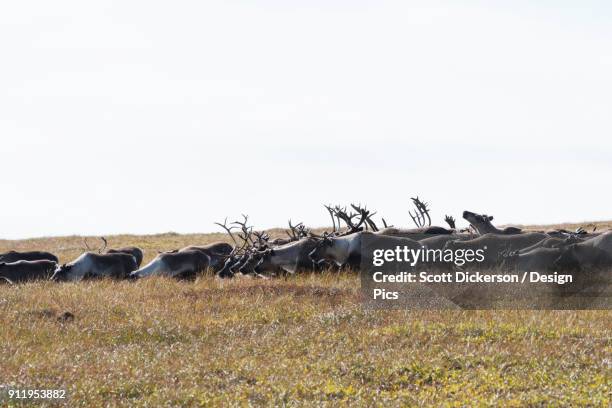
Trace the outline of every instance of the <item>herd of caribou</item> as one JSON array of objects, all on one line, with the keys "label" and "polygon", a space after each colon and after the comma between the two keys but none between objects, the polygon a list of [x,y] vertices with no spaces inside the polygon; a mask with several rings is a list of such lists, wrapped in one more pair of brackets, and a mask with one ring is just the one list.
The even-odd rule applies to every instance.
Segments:
[{"label": "herd of caribou", "polygon": [[294,226],[290,220],[286,238],[271,239],[268,233],[256,231],[248,224],[248,217],[232,223],[216,223],[227,232],[232,244],[220,242],[202,246],[191,246],[158,254],[151,262],[141,267],[144,252],[136,247],[106,249],[107,243],[103,237],[104,247],[96,251],[89,250],[70,263],[59,265],[57,256],[47,252],[11,252],[0,254],[0,283],[16,283],[40,279],[50,279],[56,281],[74,281],[97,278],[132,279],[160,276],[189,279],[210,270],[221,278],[230,278],[238,274],[266,277],[289,273],[346,268],[359,269],[362,256],[362,241],[366,236],[369,241],[386,248],[398,246],[438,250],[477,249],[488,248],[485,263],[478,264],[480,268],[500,268],[527,271],[578,271],[587,269],[612,267],[612,231],[588,232],[581,228],[577,230],[527,231],[512,227],[497,229],[491,222],[494,217],[465,211],[462,216],[471,225],[465,230],[456,229],[454,217],[444,217],[450,228],[432,226],[428,205],[417,198],[412,198],[416,211],[409,213],[417,228],[402,229],[389,226],[383,217],[383,228],[379,228],[372,217],[376,214],[358,205],[352,205],[349,211],[344,207],[325,206],[331,217],[333,230],[317,234],[300,223]]}]

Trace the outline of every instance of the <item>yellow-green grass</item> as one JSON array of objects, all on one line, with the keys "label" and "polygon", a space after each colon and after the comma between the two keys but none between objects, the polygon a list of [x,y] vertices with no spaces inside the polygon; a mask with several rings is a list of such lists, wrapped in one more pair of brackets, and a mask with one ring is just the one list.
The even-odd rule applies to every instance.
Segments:
[{"label": "yellow-green grass", "polygon": [[[67,388],[69,406],[327,405],[541,406],[610,406],[612,371],[612,314],[608,311],[373,311],[361,308],[358,276],[330,272],[267,280],[243,278],[223,281],[207,275],[191,283],[157,278],[132,282],[109,281],[57,284],[42,282],[14,286],[0,285],[0,384],[31,388]],[[221,235],[189,235],[165,234],[153,236],[108,236],[110,246],[138,245],[144,248],[148,260],[159,251],[219,240]],[[58,253],[64,262],[81,253],[81,237],[0,242],[0,249],[43,249]]]}]

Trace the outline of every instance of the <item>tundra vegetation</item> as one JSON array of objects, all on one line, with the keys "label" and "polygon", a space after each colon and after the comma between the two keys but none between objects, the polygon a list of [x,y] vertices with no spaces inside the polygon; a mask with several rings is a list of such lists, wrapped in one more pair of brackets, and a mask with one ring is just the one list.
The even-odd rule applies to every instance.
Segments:
[{"label": "tundra vegetation", "polygon": [[[106,279],[63,283],[40,281],[14,285],[0,283],[0,385],[33,388],[68,388],[68,406],[181,406],[290,405],[345,406],[365,405],[532,406],[610,406],[612,366],[612,319],[609,311],[373,311],[362,309],[358,275],[345,271],[327,270],[286,275],[276,279],[258,279],[256,274],[236,274],[234,279],[220,279],[211,271],[189,281],[157,276],[133,282]],[[167,235],[106,237],[113,248],[136,246],[142,249],[144,266],[164,252],[221,241],[232,242],[228,234]],[[0,242],[0,252],[46,250],[58,256],[60,264],[79,258],[83,251],[82,237],[63,237]],[[267,231],[270,241],[281,239],[296,242],[305,237],[289,238],[282,229]],[[522,230],[546,230],[554,227],[531,226]],[[593,225],[599,230],[610,228],[610,222]],[[574,231],[578,227],[558,225],[553,228]]]}]

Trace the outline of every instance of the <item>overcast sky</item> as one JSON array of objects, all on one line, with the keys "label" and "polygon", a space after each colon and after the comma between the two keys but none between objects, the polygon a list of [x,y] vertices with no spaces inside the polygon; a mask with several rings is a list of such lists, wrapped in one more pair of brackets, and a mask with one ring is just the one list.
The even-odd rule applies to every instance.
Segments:
[{"label": "overcast sky", "polygon": [[2,198],[0,238],[17,238],[52,235],[215,231],[214,221],[248,212],[257,227],[283,226],[289,217],[315,227],[329,223],[323,203],[365,202],[396,226],[409,226],[409,197],[418,195],[431,202],[434,221],[440,224],[445,213],[459,218],[464,209],[493,214],[500,223],[536,223],[612,219],[612,8],[607,1],[305,1],[20,1],[0,4],[0,114]]}]

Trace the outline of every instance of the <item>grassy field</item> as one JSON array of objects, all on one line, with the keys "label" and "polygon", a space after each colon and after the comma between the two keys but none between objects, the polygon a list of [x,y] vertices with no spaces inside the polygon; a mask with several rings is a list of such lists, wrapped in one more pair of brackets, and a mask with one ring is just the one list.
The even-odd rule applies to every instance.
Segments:
[{"label": "grassy field", "polygon": [[[68,406],[119,406],[338,405],[559,406],[609,406],[612,392],[612,314],[608,311],[441,311],[370,311],[362,309],[357,275],[325,273],[270,280],[244,278],[222,281],[209,276],[190,283],[156,278],[137,282],[35,283],[18,286],[0,285],[0,384],[31,388],[68,388]],[[111,247],[134,243],[144,248],[149,260],[159,251],[217,240],[222,236],[163,234],[143,237],[123,236],[108,237]],[[58,254],[66,262],[82,252],[82,237],[71,237],[18,241],[0,241],[0,252],[9,249],[44,249]]]}]

